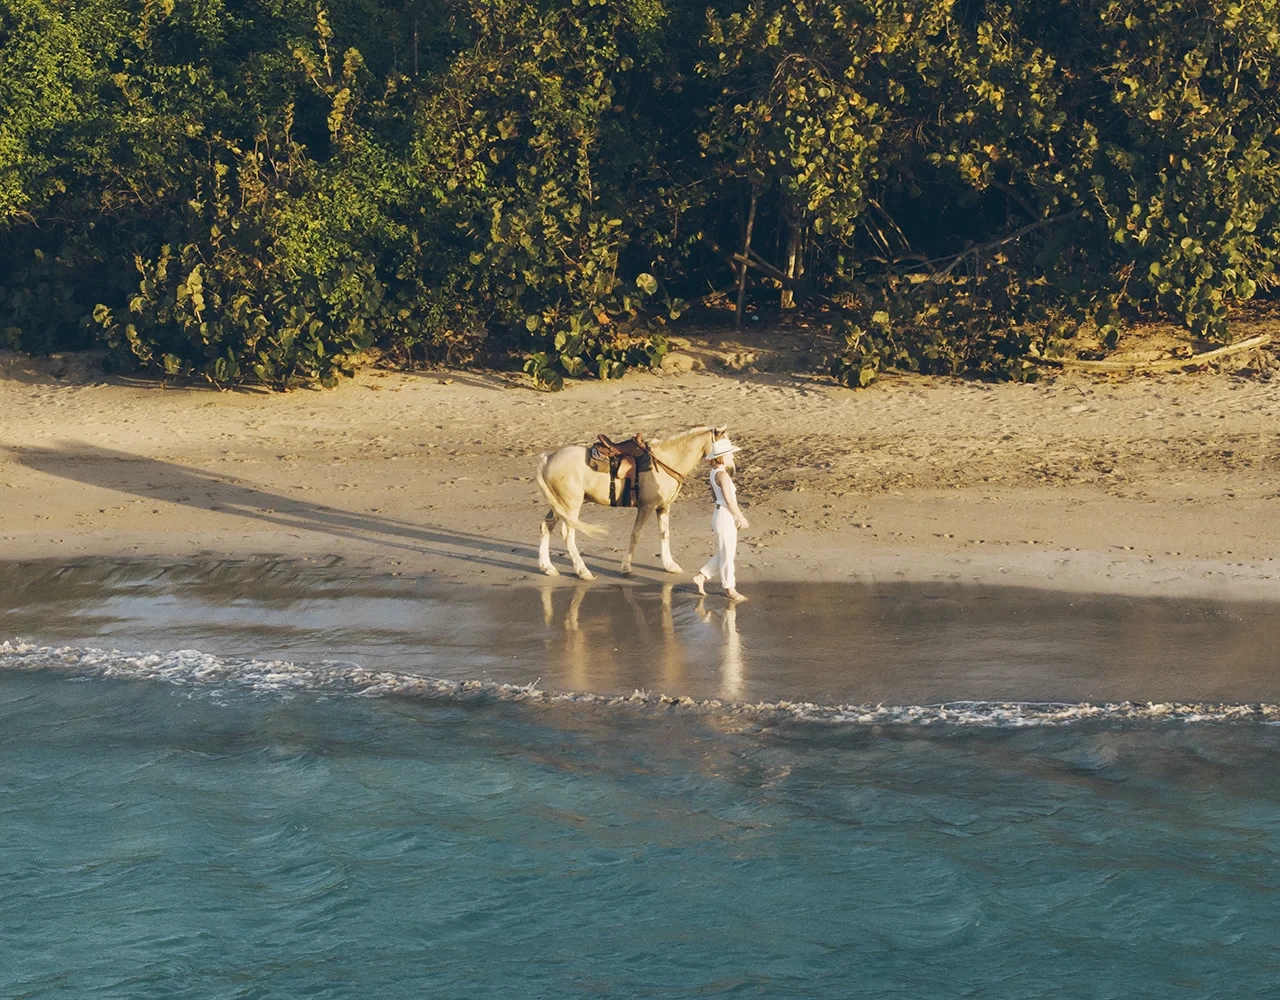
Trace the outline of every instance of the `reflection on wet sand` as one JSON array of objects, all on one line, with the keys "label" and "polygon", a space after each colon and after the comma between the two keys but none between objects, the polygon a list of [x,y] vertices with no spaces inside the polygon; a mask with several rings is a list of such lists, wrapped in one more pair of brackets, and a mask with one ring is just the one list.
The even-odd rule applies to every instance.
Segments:
[{"label": "reflection on wet sand", "polygon": [[539,589],[544,625],[556,631],[548,633],[546,643],[549,657],[563,661],[569,679],[576,689],[587,690],[603,676],[637,655],[661,667],[656,672],[656,681],[661,690],[677,689],[686,678],[686,652],[673,616],[674,583],[665,583],[661,588],[657,604],[656,621],[651,621],[652,610],[647,612],[633,587],[620,588],[622,599],[630,611],[634,624],[632,628],[614,626],[607,612],[590,617],[586,629],[582,623],[582,606],[591,586],[583,582],[574,587],[565,605],[562,618],[557,618],[558,591],[565,589],[546,584]]},{"label": "reflection on wet sand", "polygon": [[743,659],[740,636],[737,625],[738,603],[731,602],[718,614],[708,610],[704,598],[697,601],[697,613],[705,625],[718,623],[723,634],[722,652],[720,660],[721,700],[735,702],[743,699]]},{"label": "reflection on wet sand", "polygon": [[646,614],[630,588],[623,592],[635,616],[638,630],[637,639],[649,646],[660,646],[661,677],[664,690],[676,690],[685,678],[685,657],[683,645],[677,633],[673,617],[673,601],[674,583],[667,582],[662,585],[659,600],[658,617],[661,634],[660,641],[655,630],[651,629]]},{"label": "reflection on wet sand", "polygon": [[604,694],[654,693],[699,699],[923,705],[947,701],[1203,701],[1233,703],[1280,701],[1280,678],[1274,652],[1280,641],[1280,607],[1267,604],[1131,599],[951,585],[758,585],[749,606],[727,606],[718,595],[699,602],[686,585],[606,585],[564,581],[533,587],[471,587],[298,561],[246,559],[182,563],[86,561],[0,564],[0,640],[21,637],[46,644],[138,651],[196,649],[220,655],[307,662],[333,660],[448,679],[475,679]]},{"label": "reflection on wet sand", "polygon": [[[582,604],[589,587],[588,583],[582,582],[574,586],[562,624],[563,640],[559,657],[565,666],[571,685],[577,685],[574,689],[586,690],[581,686],[588,682],[590,666],[587,653],[587,636],[581,629],[579,617]],[[550,628],[555,624],[554,587],[542,587],[541,594],[544,624]],[[549,656],[555,658],[555,641],[549,636],[546,643]]]},{"label": "reflection on wet sand", "polygon": [[[675,584],[667,583],[662,586],[654,609],[651,593],[638,592],[635,588],[624,587],[619,590],[634,623],[632,627],[615,627],[607,611],[589,615],[584,629],[582,607],[591,586],[581,582],[568,594],[567,603],[557,595],[566,588],[546,584],[539,589],[544,624],[549,630],[545,642],[549,658],[563,664],[570,686],[578,690],[592,690],[602,677],[616,669],[624,646],[648,663],[657,665],[652,682],[662,692],[680,691],[686,684],[688,658],[685,641],[675,621]],[[692,605],[698,621],[714,630],[716,636],[718,679],[716,696],[727,701],[741,701],[744,695],[744,659],[742,639],[738,627],[739,604],[728,603],[722,608],[709,607],[706,597],[699,597]],[[562,617],[557,616],[557,604],[563,609]]]}]

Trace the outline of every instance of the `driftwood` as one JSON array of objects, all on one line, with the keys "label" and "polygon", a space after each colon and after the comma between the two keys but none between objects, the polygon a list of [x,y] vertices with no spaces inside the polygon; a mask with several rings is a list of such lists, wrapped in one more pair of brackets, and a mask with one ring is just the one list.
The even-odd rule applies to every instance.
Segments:
[{"label": "driftwood", "polygon": [[1195,366],[1266,345],[1271,339],[1270,334],[1262,334],[1241,342],[1195,355],[1146,361],[1114,361],[1102,360],[1096,361],[1072,359],[1053,359],[1031,356],[1027,359],[1039,364],[1087,371],[1106,372],[1120,372],[1173,370],[1190,366]]}]

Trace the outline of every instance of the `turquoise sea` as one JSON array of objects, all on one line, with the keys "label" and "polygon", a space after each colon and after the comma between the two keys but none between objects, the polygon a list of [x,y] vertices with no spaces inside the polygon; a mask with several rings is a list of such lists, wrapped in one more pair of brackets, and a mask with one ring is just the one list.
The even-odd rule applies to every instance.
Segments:
[{"label": "turquoise sea", "polygon": [[727,619],[724,603],[651,587],[465,589],[289,565],[10,567],[0,592],[0,872],[0,997],[1117,997],[1275,997],[1280,976],[1280,724],[1276,610],[1266,606],[1138,601],[954,588],[762,589]]}]

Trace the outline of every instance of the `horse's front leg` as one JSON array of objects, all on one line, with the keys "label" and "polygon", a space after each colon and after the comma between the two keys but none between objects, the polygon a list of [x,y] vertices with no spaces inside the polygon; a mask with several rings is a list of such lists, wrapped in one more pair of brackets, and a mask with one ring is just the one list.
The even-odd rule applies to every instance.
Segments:
[{"label": "horse's front leg", "polygon": [[642,528],[652,512],[652,507],[646,505],[638,506],[631,536],[629,548],[622,561],[621,572],[625,575],[630,575],[632,571],[632,564]]},{"label": "horse's front leg", "polygon": [[545,574],[551,576],[559,576],[558,571],[551,562],[549,549],[551,530],[554,526],[557,516],[553,510],[549,510],[546,516],[540,524],[540,539],[538,561],[538,568]]},{"label": "horse's front leg", "polygon": [[661,559],[665,570],[670,573],[683,573],[682,569],[674,560],[671,554],[670,543],[670,506],[659,506],[657,510],[657,518],[661,542]]}]

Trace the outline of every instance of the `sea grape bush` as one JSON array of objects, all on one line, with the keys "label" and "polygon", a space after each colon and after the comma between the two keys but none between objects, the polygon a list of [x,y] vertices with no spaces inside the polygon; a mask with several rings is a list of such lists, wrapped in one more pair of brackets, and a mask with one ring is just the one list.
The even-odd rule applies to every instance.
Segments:
[{"label": "sea grape bush", "polygon": [[516,355],[543,386],[582,376],[605,378],[660,361],[685,300],[732,287],[745,266],[754,302],[774,295],[779,308],[820,303],[843,322],[847,345],[832,370],[846,385],[867,385],[883,367],[1032,378],[1031,355],[1054,355],[1083,320],[1110,336],[1137,314],[1173,315],[1205,340],[1229,342],[1229,305],[1275,290],[1280,231],[1280,0],[1032,0],[1019,4],[979,0],[382,0],[0,0],[0,345],[38,351],[100,343],[118,364],[226,383],[333,384],[375,347],[395,359],[464,362]]}]

